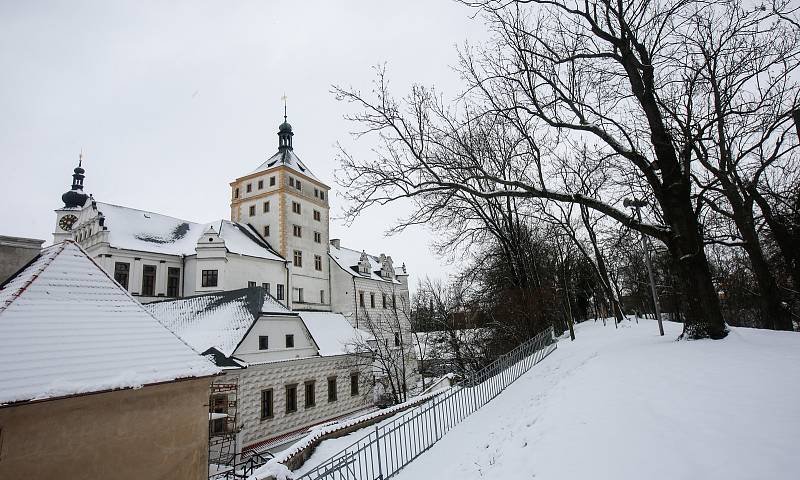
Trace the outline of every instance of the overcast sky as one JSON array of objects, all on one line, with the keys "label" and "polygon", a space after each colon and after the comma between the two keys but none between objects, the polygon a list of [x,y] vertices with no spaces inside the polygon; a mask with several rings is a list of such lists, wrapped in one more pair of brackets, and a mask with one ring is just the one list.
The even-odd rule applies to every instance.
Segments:
[{"label": "overcast sky", "polygon": [[[374,65],[386,62],[396,95],[405,94],[412,82],[433,85],[450,97],[462,88],[452,67],[456,62],[456,45],[485,38],[484,27],[470,17],[471,11],[451,0],[357,1],[221,1],[149,2],[133,1],[57,2],[0,0],[0,158],[3,168],[5,208],[0,209],[1,234],[51,240],[61,194],[68,189],[80,149],[85,150],[86,190],[99,200],[203,222],[229,217],[230,181],[251,171],[277,150],[277,127],[282,121],[282,94],[288,95],[289,122],[293,125],[295,153],[333,190],[331,214],[339,217],[343,200],[335,195],[336,142],[363,154],[371,145],[349,137],[353,127],[341,117],[348,109],[330,94],[331,84],[370,89]],[[430,232],[421,227],[386,239],[384,232],[399,216],[396,207],[372,210],[349,228],[338,220],[331,221],[331,238],[341,238],[343,246],[392,255],[397,263],[406,262],[414,282],[424,274],[439,278],[455,268],[429,253]]]}]

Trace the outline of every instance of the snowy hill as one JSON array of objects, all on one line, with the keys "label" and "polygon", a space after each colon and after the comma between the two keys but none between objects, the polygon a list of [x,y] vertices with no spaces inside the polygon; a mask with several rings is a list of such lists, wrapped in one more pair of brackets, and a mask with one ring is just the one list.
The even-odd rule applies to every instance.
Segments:
[{"label": "snowy hill", "polygon": [[795,452],[800,440],[800,334],[737,328],[723,341],[675,341],[683,326],[673,323],[665,323],[666,337],[658,337],[656,323],[644,321],[614,328],[613,324],[585,323],[577,327],[577,340],[561,339],[558,350],[487,405],[469,417],[397,476],[401,479],[577,479],[652,480],[701,479],[800,479],[800,469]]}]

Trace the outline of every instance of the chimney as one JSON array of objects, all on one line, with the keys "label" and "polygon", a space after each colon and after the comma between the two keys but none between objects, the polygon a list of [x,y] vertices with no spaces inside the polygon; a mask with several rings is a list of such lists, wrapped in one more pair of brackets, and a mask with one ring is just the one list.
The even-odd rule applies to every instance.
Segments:
[{"label": "chimney", "polygon": [[340,239],[336,238],[338,239],[330,239],[330,244],[336,248],[339,249],[341,248],[340,243]]}]

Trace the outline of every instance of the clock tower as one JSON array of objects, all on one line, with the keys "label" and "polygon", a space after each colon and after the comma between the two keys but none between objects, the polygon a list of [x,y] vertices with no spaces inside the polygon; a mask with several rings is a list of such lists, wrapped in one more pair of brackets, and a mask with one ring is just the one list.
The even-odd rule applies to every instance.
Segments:
[{"label": "clock tower", "polygon": [[71,189],[63,194],[61,198],[64,205],[62,208],[56,210],[56,227],[54,233],[54,242],[58,242],[63,240],[72,238],[72,230],[78,220],[80,212],[89,197],[88,195],[83,192],[83,183],[85,176],[85,171],[82,167],[82,160],[83,154],[79,154],[79,164],[74,170]]}]

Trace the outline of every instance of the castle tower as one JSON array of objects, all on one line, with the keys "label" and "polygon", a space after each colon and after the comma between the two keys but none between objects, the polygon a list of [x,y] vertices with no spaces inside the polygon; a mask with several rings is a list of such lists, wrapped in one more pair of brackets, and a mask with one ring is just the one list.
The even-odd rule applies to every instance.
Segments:
[{"label": "castle tower", "polygon": [[86,203],[89,196],[83,192],[83,181],[85,177],[85,171],[82,167],[82,162],[83,154],[79,154],[79,164],[73,171],[71,188],[61,196],[64,206],[56,211],[56,226],[54,232],[54,242],[59,242],[63,240],[72,238],[72,229],[77,221],[80,211]]},{"label": "castle tower", "polygon": [[293,129],[284,116],[284,121],[278,128],[278,151],[251,172],[231,182],[231,221],[252,225],[272,247],[286,259],[290,278],[286,294],[294,309],[330,310],[328,246],[329,236],[329,210],[328,195],[330,188],[318,179],[293,151]]}]

